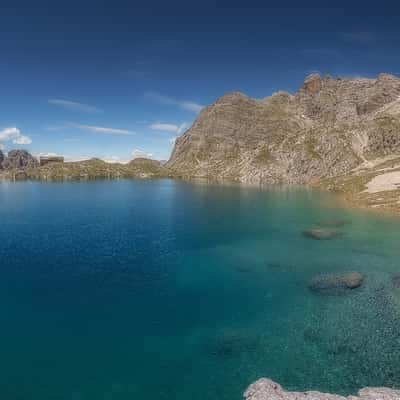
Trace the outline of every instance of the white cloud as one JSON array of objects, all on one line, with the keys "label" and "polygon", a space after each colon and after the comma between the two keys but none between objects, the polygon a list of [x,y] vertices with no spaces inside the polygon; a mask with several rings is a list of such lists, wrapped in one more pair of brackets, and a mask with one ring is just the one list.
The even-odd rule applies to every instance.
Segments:
[{"label": "white cloud", "polygon": [[60,156],[59,154],[52,152],[42,153],[43,152],[35,154],[37,157],[55,157]]},{"label": "white cloud", "polygon": [[146,153],[146,152],[139,149],[134,149],[132,153],[132,157],[135,159],[136,158],[152,158],[153,156],[153,154],[151,153]]},{"label": "white cloud", "polygon": [[204,106],[192,101],[182,101],[154,92],[147,92],[146,95],[147,98],[151,99],[151,100],[160,104],[173,106],[177,106],[184,110],[193,112],[197,113],[201,111]]},{"label": "white cloud", "polygon": [[4,150],[5,149],[5,145],[4,145],[0,143],[0,150]]},{"label": "white cloud", "polygon": [[27,136],[22,135],[13,140],[13,143],[21,145],[27,145],[32,143],[32,139],[31,138]]},{"label": "white cloud", "polygon": [[135,135],[135,132],[130,130],[120,129],[105,127],[89,125],[75,124],[71,124],[69,125],[75,128],[92,132],[102,134],[124,135]]},{"label": "white cloud", "polygon": [[103,158],[102,159],[102,160],[108,163],[116,163],[120,162],[120,158],[117,156],[107,156]]},{"label": "white cloud", "polygon": [[55,105],[70,111],[82,112],[85,113],[100,113],[103,111],[97,108],[97,107],[77,102],[73,101],[66,100],[60,99],[50,99],[48,100],[49,104]]},{"label": "white cloud", "polygon": [[150,125],[150,129],[158,131],[161,131],[174,133],[181,134],[188,126],[189,125],[185,122],[179,125],[163,123],[155,123]]},{"label": "white cloud", "polygon": [[15,144],[23,145],[27,145],[32,143],[32,139],[28,136],[22,135],[21,131],[18,128],[14,127],[8,127],[1,130],[0,131],[0,141],[11,141]]},{"label": "white cloud", "polygon": [[15,127],[8,127],[10,128],[6,128],[0,131],[0,141],[8,141],[16,138],[21,135],[21,133],[19,129]]}]

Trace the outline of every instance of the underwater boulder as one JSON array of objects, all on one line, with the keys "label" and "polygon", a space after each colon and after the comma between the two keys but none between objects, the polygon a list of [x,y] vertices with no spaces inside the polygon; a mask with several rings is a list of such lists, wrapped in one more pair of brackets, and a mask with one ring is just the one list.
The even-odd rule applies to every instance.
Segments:
[{"label": "underwater boulder", "polygon": [[395,288],[400,288],[400,274],[397,274],[392,277],[392,283]]},{"label": "underwater boulder", "polygon": [[306,237],[311,238],[317,240],[327,240],[332,239],[340,235],[339,231],[335,229],[317,228],[310,228],[312,229],[307,229],[303,231],[303,235]]},{"label": "underwater boulder", "polygon": [[325,293],[333,292],[338,291],[342,291],[348,289],[353,289],[357,288],[361,286],[364,280],[363,276],[358,272],[346,272],[348,273],[318,275],[313,278],[309,285],[309,289],[314,292]]}]

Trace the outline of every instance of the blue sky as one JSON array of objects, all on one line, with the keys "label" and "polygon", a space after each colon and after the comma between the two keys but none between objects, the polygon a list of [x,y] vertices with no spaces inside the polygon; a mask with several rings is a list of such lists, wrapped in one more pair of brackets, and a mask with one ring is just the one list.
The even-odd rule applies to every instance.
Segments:
[{"label": "blue sky", "polygon": [[25,148],[35,154],[58,153],[73,159],[98,157],[109,160],[127,160],[139,155],[150,155],[158,159],[168,159],[175,138],[188,128],[201,108],[227,92],[240,91],[254,97],[264,97],[278,90],[296,91],[306,75],[314,71],[335,76],[375,76],[381,72],[400,74],[400,25],[398,21],[400,6],[390,2],[370,3],[366,1],[336,1],[334,6],[327,7],[325,2],[222,2],[173,2],[101,1],[17,1],[0,4],[0,146],[7,150],[13,148]]}]

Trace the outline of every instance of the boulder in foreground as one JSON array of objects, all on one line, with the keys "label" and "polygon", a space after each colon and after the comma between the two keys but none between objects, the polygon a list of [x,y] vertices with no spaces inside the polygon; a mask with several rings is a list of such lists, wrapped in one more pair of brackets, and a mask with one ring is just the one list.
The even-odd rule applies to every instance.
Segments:
[{"label": "boulder in foreground", "polygon": [[244,394],[244,398],[247,400],[323,400],[400,400],[400,390],[395,390],[387,388],[366,388],[362,389],[358,392],[358,396],[349,396],[347,397],[338,395],[323,393],[315,391],[303,392],[292,392],[286,391],[278,384],[269,379],[263,378],[250,385]]}]

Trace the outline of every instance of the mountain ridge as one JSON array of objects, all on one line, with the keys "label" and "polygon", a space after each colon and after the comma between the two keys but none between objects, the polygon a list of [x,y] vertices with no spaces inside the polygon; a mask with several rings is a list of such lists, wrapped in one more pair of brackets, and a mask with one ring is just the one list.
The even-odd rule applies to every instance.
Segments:
[{"label": "mountain ridge", "polygon": [[[176,172],[194,177],[231,178],[244,182],[308,184],[316,179],[335,176],[348,171],[375,155],[385,155],[400,150],[400,135],[390,136],[391,123],[395,125],[400,121],[400,100],[397,108],[400,92],[400,79],[388,74],[380,74],[377,78],[335,79],[329,76],[322,78],[317,74],[309,75],[295,94],[280,92],[259,100],[251,98],[239,92],[227,93],[202,111],[190,129],[177,139],[171,157],[166,166]],[[385,130],[386,135],[379,135]]]}]

